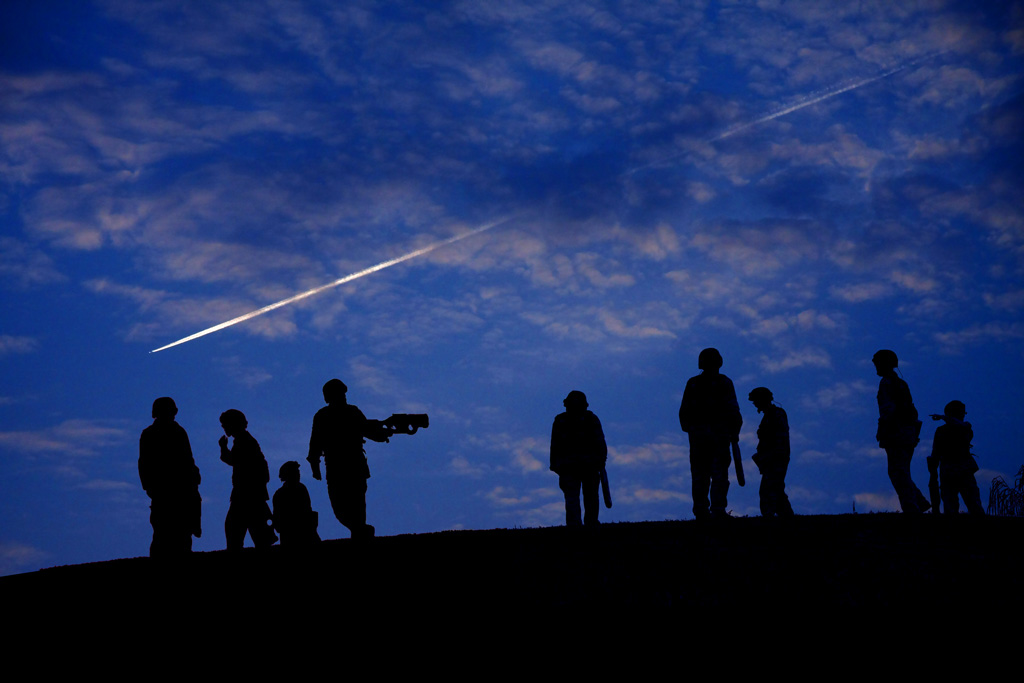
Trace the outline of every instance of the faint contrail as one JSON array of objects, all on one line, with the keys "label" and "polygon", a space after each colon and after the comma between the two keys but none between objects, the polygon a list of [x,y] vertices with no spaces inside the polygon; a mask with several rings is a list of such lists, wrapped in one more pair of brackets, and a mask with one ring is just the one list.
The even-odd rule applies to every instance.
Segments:
[{"label": "faint contrail", "polygon": [[[732,127],[717,135],[707,138],[704,142],[710,143],[728,138],[758,125],[862,87],[886,78],[928,59],[944,54],[949,50],[937,51],[906,62],[873,76],[861,79],[847,85],[829,89],[820,94],[810,96],[796,103],[774,111],[750,121]],[[632,174],[642,170],[667,163],[686,155],[690,151],[684,151],[632,169],[628,173]]]},{"label": "faint contrail", "polygon": [[467,232],[432,244],[341,278],[332,282],[316,287],[193,334],[172,343],[153,350],[149,353],[155,353],[190,341],[248,320],[281,307],[315,295],[319,293],[419,256],[426,254],[436,249],[483,232],[511,220],[515,215],[499,219]]},{"label": "faint contrail", "polygon": [[735,126],[716,136],[710,138],[708,142],[718,141],[732,136],[750,128],[801,109],[807,107],[886,78],[909,67],[912,63],[904,63],[892,69],[872,77],[860,80],[848,85],[834,89],[773,112],[746,123]]}]

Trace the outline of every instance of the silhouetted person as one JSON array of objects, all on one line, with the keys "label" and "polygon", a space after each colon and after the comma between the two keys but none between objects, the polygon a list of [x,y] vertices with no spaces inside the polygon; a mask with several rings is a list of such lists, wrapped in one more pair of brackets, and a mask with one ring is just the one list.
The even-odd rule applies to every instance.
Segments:
[{"label": "silhouetted person", "polygon": [[877,374],[881,378],[877,395],[879,417],[876,437],[880,447],[886,451],[889,477],[899,498],[903,513],[913,514],[924,512],[932,506],[911,479],[910,466],[914,450],[918,442],[922,424],[918,417],[907,383],[896,374],[898,360],[894,351],[880,349],[872,358]]},{"label": "silhouetted person", "polygon": [[692,482],[693,511],[696,518],[727,517],[728,470],[731,460],[730,445],[738,440],[742,420],[732,381],[719,372],[724,360],[715,348],[706,348],[699,353],[698,366],[703,372],[687,381],[679,411],[680,426],[689,436],[690,463]]},{"label": "silhouetted person", "polygon": [[765,387],[757,387],[749,393],[748,398],[763,417],[757,430],[758,440],[757,452],[751,457],[761,475],[761,481],[759,492],[761,514],[765,517],[776,515],[783,517],[792,517],[794,513],[785,490],[785,478],[790,460],[790,444],[788,419],[784,410],[773,403],[773,393]]},{"label": "silhouetted person", "polygon": [[172,397],[162,397],[155,400],[152,407],[153,424],[142,431],[140,439],[139,473],[142,486],[151,500],[151,524],[153,528],[153,538],[150,549],[150,557],[166,557],[190,553],[192,548],[192,536],[201,537],[201,500],[198,488],[201,480],[200,472],[195,463],[187,433],[174,419],[178,411]]},{"label": "silhouetted person", "polygon": [[[566,513],[566,525],[570,527],[579,526],[585,522],[588,526],[598,525],[600,472],[605,465],[607,457],[607,448],[601,424],[597,416],[587,409],[588,403],[584,393],[580,391],[571,391],[563,401],[566,411],[556,416],[552,428],[550,452],[550,469],[559,475],[559,486],[564,493]],[[580,494],[582,489],[585,517],[581,518]]]},{"label": "silhouetted person", "polygon": [[321,541],[317,532],[318,520],[317,513],[312,510],[310,497],[307,489],[300,481],[300,464],[294,460],[283,464],[279,471],[279,477],[284,484],[273,495],[273,516],[274,526],[280,537],[281,547],[292,548],[307,547]]},{"label": "silhouetted person", "polygon": [[[247,530],[256,548],[267,548],[278,540],[271,525],[271,514],[268,503],[269,467],[257,441],[247,430],[247,420],[241,411],[231,409],[221,414],[220,422],[225,433],[219,440],[221,460],[232,467],[232,488],[229,510],[224,524],[228,550],[241,550]],[[228,437],[234,440],[228,449]]]},{"label": "silhouetted person", "polygon": [[307,460],[311,466],[313,479],[322,480],[319,458],[323,457],[327,467],[327,483],[329,496],[334,513],[339,522],[350,530],[352,538],[366,538],[374,536],[374,528],[366,523],[366,502],[367,480],[370,474],[364,448],[365,438],[380,442],[388,441],[388,433],[378,421],[367,419],[358,407],[347,403],[347,387],[340,379],[331,379],[323,387],[323,395],[327,406],[319,410],[314,417]]},{"label": "silhouetted person", "polygon": [[932,417],[946,421],[935,432],[932,453],[928,461],[934,461],[938,465],[942,503],[945,514],[954,515],[959,514],[959,497],[963,497],[964,502],[970,515],[985,515],[975,477],[978,466],[971,452],[971,442],[973,438],[973,431],[970,423],[965,421],[966,409],[963,403],[955,400],[945,406],[943,415]]}]

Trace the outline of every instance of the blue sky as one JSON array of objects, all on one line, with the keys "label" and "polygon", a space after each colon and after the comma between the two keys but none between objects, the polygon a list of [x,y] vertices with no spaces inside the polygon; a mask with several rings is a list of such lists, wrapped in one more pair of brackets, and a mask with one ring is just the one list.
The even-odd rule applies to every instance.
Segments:
[{"label": "blue sky", "polygon": [[[789,415],[794,453],[787,484],[800,514],[899,509],[875,434],[874,350],[894,348],[921,414],[962,399],[973,424],[984,501],[993,476],[1012,478],[1021,465],[1024,214],[1021,193],[1024,4],[1017,2],[437,2],[58,2],[15,0],[0,5],[0,572],[147,554],[148,502],[137,481],[137,440],[156,396],[173,396],[203,475],[204,535],[196,550],[222,549],[231,471],[218,460],[219,413],[242,409],[272,468],[304,457],[323,382],[338,376],[368,417],[427,411],[430,429],[369,447],[368,517],[380,534],[561,524],[564,504],[546,459],[552,420],[570,389],[584,390],[607,433],[615,507],[601,512],[605,522],[692,518],[687,448],[675,415],[701,348],[719,347],[742,403],[744,452],[753,452],[759,417],[744,397],[755,386],[768,386]],[[261,306],[509,216],[500,226],[252,320],[157,354],[148,351]],[[307,467],[303,473],[326,539],[347,536]],[[758,475],[748,460],[748,485],[729,491],[733,515],[756,515]],[[921,488],[935,423],[928,421],[912,469]]]}]

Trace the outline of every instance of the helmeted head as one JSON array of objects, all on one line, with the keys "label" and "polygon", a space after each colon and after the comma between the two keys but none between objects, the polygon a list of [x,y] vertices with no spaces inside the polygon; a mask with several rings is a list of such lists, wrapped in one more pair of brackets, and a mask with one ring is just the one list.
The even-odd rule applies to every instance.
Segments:
[{"label": "helmeted head", "polygon": [[757,387],[750,392],[747,399],[756,405],[760,403],[766,404],[773,402],[773,394],[767,387]]},{"label": "helmeted head", "polygon": [[947,417],[952,417],[961,420],[966,416],[966,407],[964,403],[958,400],[955,400],[948,403],[944,408],[944,415]]},{"label": "helmeted head", "polygon": [[721,368],[723,364],[723,360],[719,351],[715,348],[706,348],[699,353],[698,360],[698,368],[702,370],[712,369],[716,370]]},{"label": "helmeted head", "polygon": [[589,404],[588,403],[585,395],[582,391],[574,390],[569,392],[569,393],[563,401],[563,404],[567,410],[586,410]]},{"label": "helmeted head", "polygon": [[279,468],[279,476],[280,480],[285,482],[292,481],[299,481],[300,477],[300,464],[296,461],[287,461]]},{"label": "helmeted head", "polygon": [[237,431],[246,429],[248,423],[244,414],[240,411],[236,409],[229,409],[221,414],[220,419],[221,425],[227,430],[232,430]]},{"label": "helmeted head", "polygon": [[339,379],[334,378],[324,384],[322,389],[325,402],[332,403],[340,401],[344,401],[347,393],[347,386]]},{"label": "helmeted head", "polygon": [[168,419],[173,419],[176,415],[178,411],[175,403],[171,397],[162,397],[157,399],[153,402],[152,409],[152,417],[155,419],[161,418]]},{"label": "helmeted head", "polygon": [[890,370],[895,369],[898,365],[898,359],[896,354],[893,350],[883,349],[876,352],[872,357],[872,361],[878,370]]}]

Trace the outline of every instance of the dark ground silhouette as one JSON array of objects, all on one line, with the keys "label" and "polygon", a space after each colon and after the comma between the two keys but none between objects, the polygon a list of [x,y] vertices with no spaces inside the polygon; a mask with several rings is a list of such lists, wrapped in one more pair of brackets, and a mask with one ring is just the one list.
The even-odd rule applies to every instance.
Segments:
[{"label": "dark ground silhouette", "polygon": [[878,677],[883,670],[936,681],[952,670],[965,677],[983,669],[987,680],[1012,680],[1019,671],[1019,618],[1024,601],[1021,580],[1023,519],[935,515],[866,514],[798,517],[791,520],[744,518],[709,524],[693,521],[602,524],[596,536],[562,527],[441,532],[363,540],[325,541],[309,556],[283,550],[196,553],[179,566],[161,565],[146,557],[47,569],[0,579],[6,623],[17,626],[5,642],[14,659],[38,661],[49,672],[130,671],[133,676],[157,671],[189,679],[215,672],[258,679],[374,674],[415,681],[434,671],[457,680],[512,679],[565,668],[552,655],[580,653],[571,663],[573,675],[657,680],[675,668],[719,672],[728,680],[759,680],[776,671],[782,681]]},{"label": "dark ground silhouette", "polygon": [[1022,519],[865,514],[830,516],[801,516],[790,520],[742,518],[716,523],[680,521],[603,524],[595,534],[563,527],[450,531],[381,538],[360,546],[348,540],[326,541],[311,555],[293,555],[284,550],[195,553],[179,564],[164,564],[146,557],[44,569],[0,579],[9,615],[31,621],[32,615],[120,613],[125,624],[147,623],[155,612],[193,614],[197,608],[226,622],[250,609],[258,609],[270,621],[287,616],[298,623],[314,624],[341,612],[356,621],[374,614],[448,614],[498,617],[519,611],[594,609],[603,612],[641,612],[685,615],[687,621],[724,614],[733,624],[780,608],[821,624],[844,624],[875,619],[891,610],[910,610],[924,618],[939,596],[955,595],[968,624],[979,624],[986,601],[1005,601],[1004,606],[1021,605]]}]

